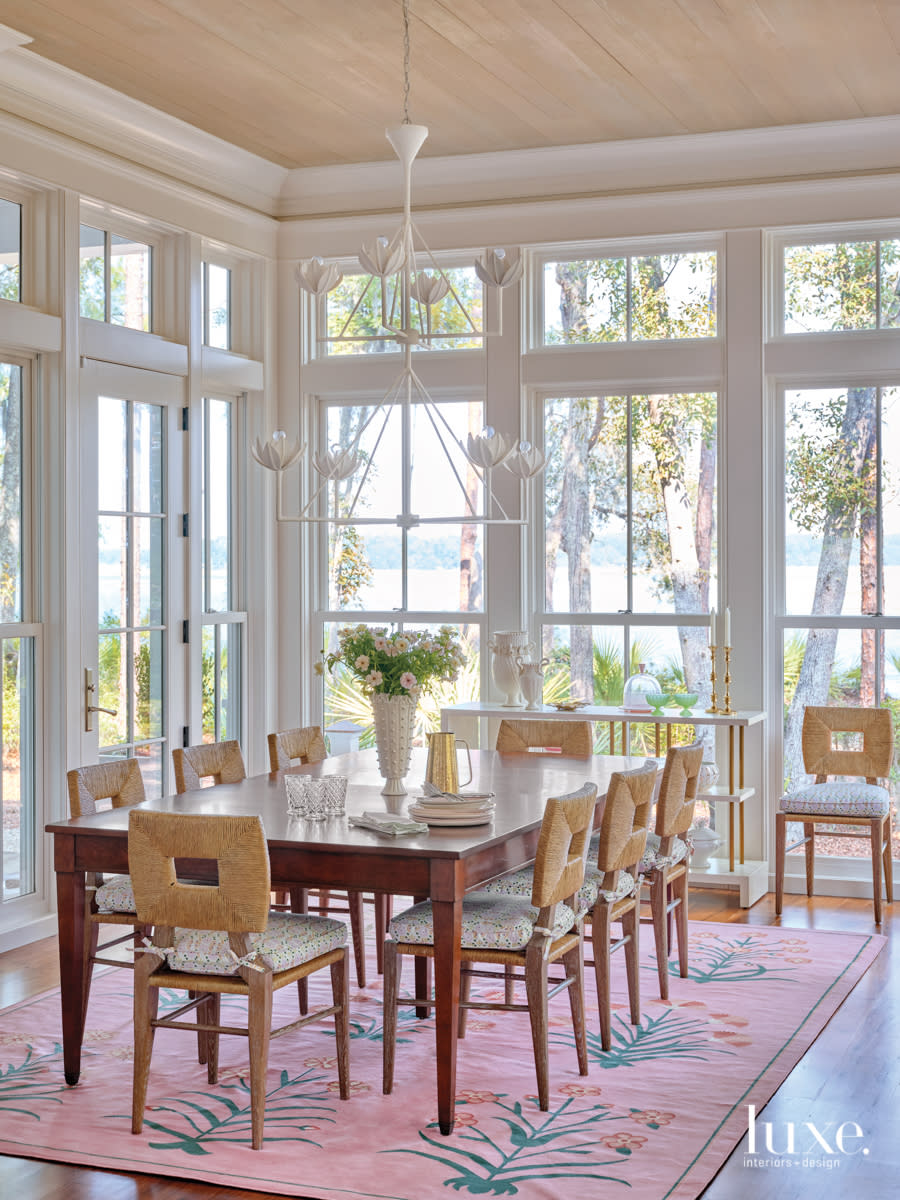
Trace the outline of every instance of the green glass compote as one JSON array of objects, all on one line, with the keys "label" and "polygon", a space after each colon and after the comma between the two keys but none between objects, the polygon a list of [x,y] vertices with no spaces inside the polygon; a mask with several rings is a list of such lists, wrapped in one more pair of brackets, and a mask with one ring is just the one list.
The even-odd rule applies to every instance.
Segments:
[{"label": "green glass compote", "polygon": [[645,698],[651,709],[654,715],[661,715],[661,711],[664,706],[669,703],[669,695],[663,693],[649,692],[645,694]]}]

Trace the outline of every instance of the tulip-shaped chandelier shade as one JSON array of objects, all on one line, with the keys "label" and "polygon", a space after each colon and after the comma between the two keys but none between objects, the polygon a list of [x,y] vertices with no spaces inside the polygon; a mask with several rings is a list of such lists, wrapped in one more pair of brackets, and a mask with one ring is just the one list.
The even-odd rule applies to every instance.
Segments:
[{"label": "tulip-shaped chandelier shade", "polygon": [[[488,330],[467,308],[453,282],[429,249],[411,216],[411,176],[413,162],[428,134],[426,127],[409,123],[409,0],[404,0],[404,122],[385,132],[403,168],[403,215],[397,232],[360,248],[359,261],[368,279],[336,335],[321,337],[322,342],[349,343],[394,341],[403,352],[403,368],[385,396],[359,428],[349,444],[310,454],[299,514],[283,513],[282,482],[284,472],[307,455],[305,449],[278,430],[266,444],[257,440],[250,450],[258,463],[277,473],[277,519],[341,524],[384,523],[384,518],[361,518],[353,515],[374,458],[359,451],[363,435],[370,426],[379,447],[393,408],[403,406],[407,430],[413,402],[423,405],[460,490],[463,512],[439,517],[420,517],[409,511],[396,515],[396,524],[408,527],[423,523],[525,524],[526,484],[544,468],[544,454],[526,442],[487,427],[478,435],[469,434],[465,443],[458,439],[412,366],[412,348],[462,339],[468,342],[500,333],[503,329]],[[486,250],[473,266],[484,288],[498,291],[517,284],[522,275],[523,261],[500,248]],[[300,288],[315,300],[340,286],[344,276],[337,265],[316,257],[298,263],[295,275]],[[492,472],[502,467],[520,482],[519,515],[510,518],[494,492]],[[359,333],[354,323],[361,304],[374,288],[380,297],[380,329],[369,334]],[[363,468],[349,508],[339,514],[337,484]],[[482,485],[484,512],[477,510],[464,483],[467,463]],[[434,309],[439,305],[454,312],[453,329],[435,318]],[[316,503],[325,492],[325,511]],[[335,484],[332,494],[327,490],[329,481]]]}]

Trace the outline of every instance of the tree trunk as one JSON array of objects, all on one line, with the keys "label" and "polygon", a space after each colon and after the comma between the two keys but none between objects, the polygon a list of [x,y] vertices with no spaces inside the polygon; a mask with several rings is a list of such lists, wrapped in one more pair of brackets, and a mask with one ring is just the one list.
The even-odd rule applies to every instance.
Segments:
[{"label": "tree trunk", "polygon": [[[877,538],[877,473],[875,423],[873,419],[864,469],[864,509],[860,521],[860,556],[861,614],[876,614],[883,610],[884,595],[878,596],[877,573],[878,543]],[[872,629],[862,629],[861,639],[860,705],[872,708],[876,703],[876,632]],[[882,660],[881,667],[882,680],[884,664]]]},{"label": "tree trunk", "polygon": [[[829,695],[837,638],[837,629],[810,629],[796,688],[785,720],[784,761],[785,787],[796,786],[803,773],[801,734],[805,706],[826,703]],[[828,511],[825,518],[812,610],[813,615],[840,615],[844,602],[853,540],[858,518],[858,505],[847,503],[845,494]],[[870,388],[849,389],[841,431],[841,449],[835,464],[835,470],[857,481],[862,476],[871,439],[874,435],[876,417],[875,392]]]}]

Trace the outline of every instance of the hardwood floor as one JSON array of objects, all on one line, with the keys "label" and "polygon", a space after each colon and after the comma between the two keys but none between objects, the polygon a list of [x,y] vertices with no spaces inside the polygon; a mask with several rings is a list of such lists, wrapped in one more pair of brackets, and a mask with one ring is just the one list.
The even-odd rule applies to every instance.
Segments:
[{"label": "hardwood floor", "polygon": [[[778,1149],[788,1121],[798,1130],[798,1146],[803,1145],[804,1122],[812,1122],[827,1138],[843,1122],[856,1122],[865,1134],[859,1144],[869,1152],[839,1158],[837,1167],[753,1167],[744,1165],[747,1136],[703,1194],[704,1200],[843,1200],[887,1200],[900,1194],[900,1030],[896,1019],[900,994],[900,952],[893,946],[892,923],[900,920],[900,899],[886,909],[882,930],[889,943],[794,1071],[757,1118],[774,1124]],[[30,1200],[259,1200],[261,1193],[149,1176],[87,1169],[12,1157],[0,1157],[0,1195]],[[871,901],[819,898],[786,897],[783,917],[776,918],[771,893],[750,910],[738,909],[736,899],[728,893],[694,890],[691,894],[691,919],[800,928],[874,932]],[[50,939],[0,956],[0,1008],[15,1003],[57,984],[56,940]]]}]

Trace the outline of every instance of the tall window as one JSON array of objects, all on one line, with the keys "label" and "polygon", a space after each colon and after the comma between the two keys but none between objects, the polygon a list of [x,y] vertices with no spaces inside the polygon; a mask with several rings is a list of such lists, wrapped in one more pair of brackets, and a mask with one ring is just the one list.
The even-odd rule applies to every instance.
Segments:
[{"label": "tall window", "polygon": [[[484,606],[483,581],[483,526],[461,520],[448,524],[423,524],[410,528],[398,526],[394,518],[405,506],[424,518],[457,514],[463,518],[467,510],[459,485],[461,481],[477,512],[480,506],[479,483],[471,469],[457,479],[438,442],[429,414],[416,402],[407,411],[401,406],[393,406],[383,431],[380,418],[370,421],[359,446],[369,470],[362,484],[359,475],[333,485],[339,513],[348,514],[356,497],[353,513],[360,523],[328,525],[326,583],[321,606],[322,646],[334,646],[336,628],[347,622],[420,629],[450,624],[460,629],[468,659],[458,682],[446,684],[436,703],[423,697],[418,712],[429,728],[436,728],[438,704],[476,698],[479,692],[479,662]],[[350,718],[364,727],[371,725],[371,708],[349,677],[339,674],[326,680],[326,724]],[[325,444],[346,446],[374,414],[371,405],[334,405],[324,409]],[[481,401],[441,402],[437,408],[456,438],[464,441],[468,432],[481,432],[484,421]],[[410,505],[404,506],[404,492],[408,493]]]},{"label": "tall window", "polygon": [[202,737],[207,742],[241,738],[241,689],[242,633],[246,614],[234,611],[235,604],[234,471],[234,402],[206,397],[203,402],[202,535],[203,606],[201,653]]},{"label": "tall window", "polygon": [[0,198],[0,300],[21,301],[21,233],[22,211],[20,204]]},{"label": "tall window", "polygon": [[151,276],[152,254],[150,245],[110,231],[82,225],[80,229],[80,316],[148,332],[151,328]]},{"label": "tall window", "polygon": [[0,729],[2,733],[2,759],[0,763],[0,806],[3,839],[1,900],[10,900],[35,891],[35,795],[34,750],[36,629],[23,621],[24,597],[23,527],[27,524],[24,445],[26,413],[23,397],[25,374],[21,365],[0,361],[0,685]]},{"label": "tall window", "polygon": [[202,264],[201,279],[201,288],[203,323],[203,344],[212,347],[227,350],[231,349],[231,269],[205,260]]},{"label": "tall window", "polygon": [[[663,691],[709,693],[708,612],[717,588],[717,402],[714,394],[668,394],[560,396],[545,400],[543,425],[546,455],[542,637],[542,654],[551,660],[546,672],[545,699],[579,698],[603,705],[621,705],[625,678],[641,666],[657,678]],[[602,742],[608,731],[598,730]]]},{"label": "tall window", "polygon": [[[879,339],[883,370],[900,324],[900,239],[893,236],[792,239],[782,246],[779,261],[785,334],[810,334],[811,363],[818,363],[817,348],[831,337],[841,338],[844,376],[822,386],[787,386],[781,391],[783,440],[783,595],[779,623],[782,629],[784,678],[784,784],[794,788],[807,780],[800,751],[803,715],[806,705],[889,706],[900,719],[900,355],[895,355],[896,377],[876,384],[865,373],[873,331]],[[819,849],[842,857],[869,854],[863,843],[839,838]],[[900,843],[895,839],[894,857],[900,857]]]}]

